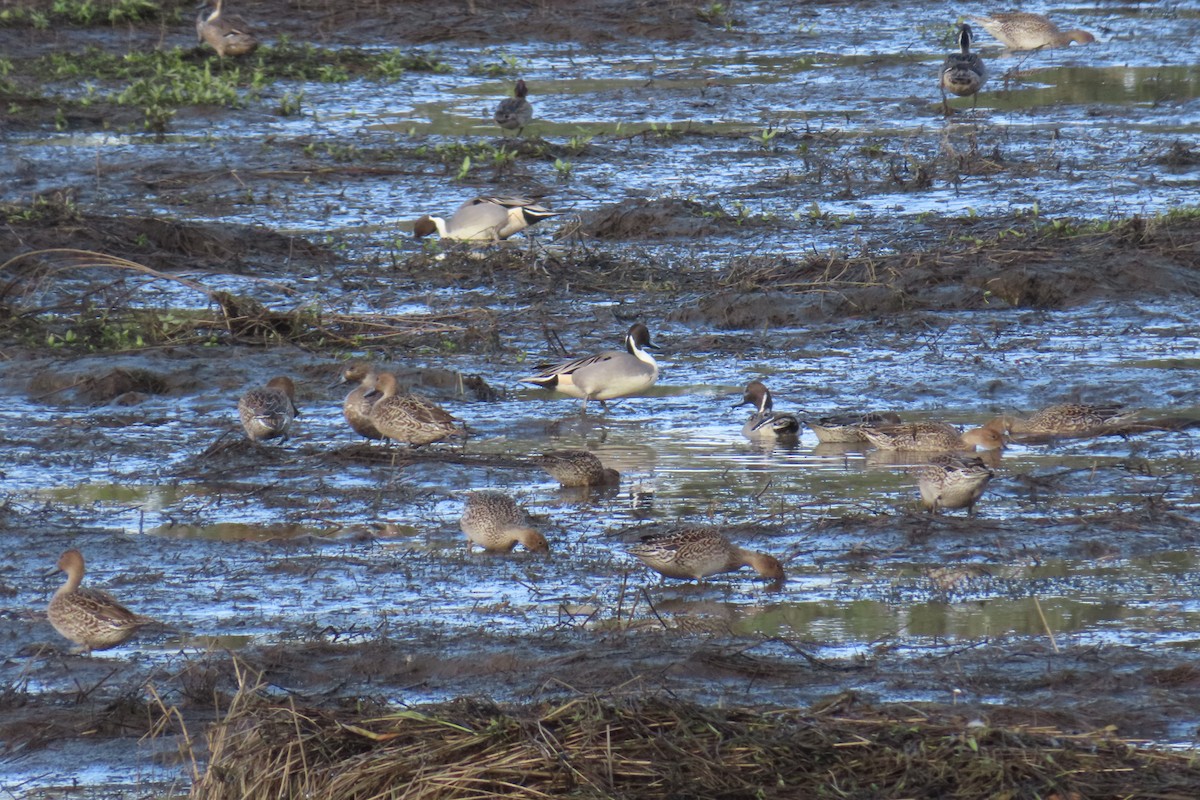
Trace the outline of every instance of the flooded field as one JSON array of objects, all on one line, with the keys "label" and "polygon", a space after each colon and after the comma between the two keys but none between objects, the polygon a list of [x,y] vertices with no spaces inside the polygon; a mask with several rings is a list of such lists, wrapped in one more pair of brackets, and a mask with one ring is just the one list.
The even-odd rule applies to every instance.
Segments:
[{"label": "flooded field", "polygon": [[[522,702],[573,692],[669,691],[701,703],[802,707],[848,691],[879,702],[963,705],[985,719],[1012,714],[1174,746],[1193,746],[1200,721],[1200,465],[1197,461],[1200,300],[1200,3],[1022,7],[1094,32],[1095,44],[1014,56],[977,30],[990,81],[944,118],[936,79],[962,9],[941,3],[738,3],[342,4],[245,2],[236,9],[258,26],[265,45],[248,57],[222,59],[195,46],[191,4],[158,2],[114,23],[60,18],[64,4],[18,2],[0,12],[0,262],[44,248],[78,248],[130,260],[134,265],[51,253],[7,264],[1,288],[0,435],[0,772],[6,798],[184,794],[204,765],[203,731],[250,671],[272,698],[337,708],[418,704],[471,695]],[[755,378],[771,387],[776,409],[810,417],[871,409],[968,426],[1066,401],[1124,405],[1134,416],[1107,436],[1010,441],[974,517],[921,511],[911,459],[859,445],[750,441],[740,434],[750,408],[732,408]],[[468,424],[467,441],[409,450],[365,443],[342,420],[340,370],[352,358],[383,365]],[[778,556],[789,578],[777,593],[747,569],[697,584],[663,580],[624,551],[645,525],[717,524],[738,544]],[[633,321],[648,324],[662,374],[650,392],[600,408],[518,383],[539,364],[617,347]],[[62,575],[44,575],[70,546],[84,551],[90,584],[162,622],[111,651],[74,655],[44,614]],[[504,244],[474,249],[413,240],[412,222],[481,194],[528,194],[563,214]],[[466,490],[497,489],[517,497],[550,543],[550,555],[469,553],[458,523]],[[237,425],[237,397],[284,373],[296,380],[299,418],[287,443],[248,444]],[[589,450],[622,475],[614,490],[563,490],[532,458],[565,447]],[[490,114],[522,77],[536,116],[521,136],[501,135]]]}]

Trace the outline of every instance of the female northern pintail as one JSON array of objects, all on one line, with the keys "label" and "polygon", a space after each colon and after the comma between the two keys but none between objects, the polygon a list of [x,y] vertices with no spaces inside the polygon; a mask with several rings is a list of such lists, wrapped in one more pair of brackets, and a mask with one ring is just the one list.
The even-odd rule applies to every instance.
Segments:
[{"label": "female northern pintail", "polygon": [[875,427],[901,424],[901,417],[893,412],[868,412],[860,414],[846,414],[822,417],[815,422],[808,419],[807,423],[821,443],[852,443],[869,441],[861,429],[867,427]]},{"label": "female northern pintail", "polygon": [[393,441],[407,443],[413,446],[420,446],[465,434],[457,424],[458,420],[439,406],[422,397],[405,392],[400,392],[397,380],[393,374],[385,372],[377,374],[376,391],[379,395],[373,402],[368,419],[383,436]]},{"label": "female northern pintail", "polygon": [[290,377],[280,376],[271,379],[264,388],[248,391],[239,400],[238,407],[240,420],[250,441],[259,442],[274,438],[281,438],[286,441],[288,429],[295,417],[301,415],[294,405],[295,387]]},{"label": "female northern pintail", "polygon": [[618,486],[620,477],[616,470],[605,467],[597,456],[585,450],[563,450],[547,452],[533,460],[563,486],[568,487]]},{"label": "female northern pintail", "polygon": [[341,373],[340,383],[359,383],[346,397],[343,403],[343,416],[354,431],[363,437],[374,440],[384,439],[383,435],[371,420],[370,413],[378,394],[373,397],[367,397],[375,393],[379,373],[367,363],[354,362],[345,366]]},{"label": "female northern pintail", "polygon": [[507,238],[541,221],[562,214],[550,210],[528,198],[512,196],[480,196],[463,203],[448,220],[437,216],[425,215],[415,221],[413,230],[414,237],[419,238],[436,233],[443,239],[465,241],[477,241],[496,242]]},{"label": "female northern pintail", "polygon": [[715,528],[706,526],[686,527],[671,531],[647,534],[641,537],[639,543],[628,548],[628,552],[665,577],[698,580],[715,574],[736,571],[745,566],[755,569],[761,576],[782,584],[786,576],[780,562],[771,555],[742,548],[733,544]]},{"label": "female northern pintail", "polygon": [[513,92],[513,97],[501,101],[494,114],[494,119],[497,125],[505,130],[516,130],[519,137],[525,126],[531,122],[533,117],[533,110],[531,105],[527,100],[528,89],[524,80],[520,78],[516,83]]},{"label": "female northern pintail", "polygon": [[600,401],[602,408],[606,410],[606,400],[639,394],[655,384],[659,372],[657,362],[646,350],[659,348],[651,343],[649,329],[642,323],[636,323],[628,330],[625,340],[626,351],[612,350],[546,367],[532,376],[521,378],[520,382],[529,383],[575,397],[583,398],[582,412],[586,414],[587,402],[592,399]]},{"label": "female northern pintail", "polygon": [[1045,48],[1065,47],[1074,42],[1082,45],[1094,42],[1096,38],[1090,33],[1080,29],[1060,30],[1058,26],[1043,15],[1027,12],[1005,12],[982,16],[969,15],[968,19],[982,26],[986,31],[1013,51],[1033,50]]},{"label": "female northern pintail", "polygon": [[752,381],[746,387],[742,401],[732,406],[736,409],[749,403],[755,407],[755,411],[743,426],[742,433],[748,438],[794,438],[799,435],[801,427],[798,418],[794,415],[773,411],[773,403],[771,393],[761,381]]},{"label": "female northern pintail", "polygon": [[57,563],[57,569],[67,573],[68,579],[53,595],[47,610],[49,620],[58,633],[87,651],[111,648],[126,641],[140,628],[154,621],[150,618],[134,614],[104,591],[80,586],[85,570],[84,558],[78,549],[70,549],[63,553]]},{"label": "female northern pintail", "polygon": [[947,453],[935,456],[929,460],[929,464],[916,470],[922,503],[932,514],[944,509],[968,508],[968,516],[974,516],[974,506],[994,474],[981,458],[965,457]]},{"label": "female northern pintail", "polygon": [[1083,404],[1056,404],[1043,409],[1027,419],[1010,416],[997,417],[988,424],[1014,434],[1079,435],[1118,425],[1132,416],[1133,412],[1126,411],[1119,405],[1104,406]]},{"label": "female northern pintail", "polygon": [[526,514],[510,496],[494,491],[474,491],[466,495],[464,512],[460,520],[460,527],[471,542],[493,552],[510,552],[518,542],[531,552],[544,553],[550,552],[548,542],[541,533],[530,526]]},{"label": "female northern pintail", "polygon": [[238,56],[250,53],[257,47],[258,42],[243,19],[235,15],[224,16],[222,8],[223,0],[216,0],[214,9],[209,13],[207,6],[200,11],[195,23],[198,41],[207,42],[222,59],[226,56]]},{"label": "female northern pintail", "polygon": [[969,25],[962,23],[959,27],[958,41],[961,52],[952,54],[947,57],[941,69],[940,76],[944,111],[947,116],[951,113],[946,96],[947,90],[959,96],[974,96],[977,104],[977,94],[986,81],[986,70],[984,64],[977,54],[970,53],[969,49],[972,41],[972,33]]},{"label": "female northern pintail", "polygon": [[940,452],[1002,449],[1004,445],[1004,436],[990,424],[961,433],[953,425],[931,422],[919,422],[899,425],[861,428],[862,432],[875,447],[885,450],[896,450]]}]

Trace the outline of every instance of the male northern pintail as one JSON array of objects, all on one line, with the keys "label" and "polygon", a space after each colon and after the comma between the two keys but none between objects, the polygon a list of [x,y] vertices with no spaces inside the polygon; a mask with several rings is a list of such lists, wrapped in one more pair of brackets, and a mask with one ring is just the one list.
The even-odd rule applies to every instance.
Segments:
[{"label": "male northern pintail", "polygon": [[518,79],[513,91],[513,97],[504,99],[497,108],[494,114],[494,119],[497,125],[505,130],[516,130],[519,136],[525,126],[529,124],[533,117],[533,110],[531,105],[527,100],[528,89],[524,79]]},{"label": "male northern pintail", "polygon": [[968,516],[974,516],[974,507],[994,473],[979,457],[967,457],[945,453],[930,458],[928,465],[919,468],[915,471],[923,504],[932,514],[944,509],[968,508]]},{"label": "male northern pintail", "polygon": [[67,580],[53,595],[47,610],[49,620],[58,633],[87,651],[111,648],[127,640],[141,627],[154,622],[150,618],[135,614],[119,603],[109,594],[101,590],[81,587],[85,569],[84,558],[78,549],[70,549],[63,553],[57,563],[57,569],[67,573]]},{"label": "male northern pintail", "polygon": [[223,0],[216,0],[214,9],[210,13],[207,6],[200,11],[196,20],[197,41],[208,42],[222,59],[226,56],[238,56],[250,53],[257,47],[258,42],[243,19],[235,15],[224,15],[222,8]]},{"label": "male northern pintail", "polygon": [[413,237],[420,238],[436,233],[445,240],[496,242],[507,238],[541,221],[564,213],[552,211],[528,198],[511,196],[480,196],[463,203],[449,219],[428,215],[423,216],[414,222]]},{"label": "male northern pintail", "polygon": [[877,427],[887,425],[897,425],[902,422],[901,417],[893,412],[869,412],[858,414],[845,414],[822,417],[815,421],[805,420],[821,443],[852,443],[869,441],[862,431],[863,427]]},{"label": "male northern pintail", "polygon": [[940,71],[940,84],[942,91],[944,113],[951,114],[946,95],[947,90],[959,96],[974,96],[977,104],[977,94],[986,81],[986,71],[983,61],[969,50],[972,40],[970,25],[960,24],[957,38],[961,52],[948,55]]},{"label": "male northern pintail", "polygon": [[733,544],[714,527],[704,526],[689,526],[670,531],[646,534],[635,544],[628,548],[628,552],[665,577],[698,580],[718,573],[733,572],[745,566],[755,569],[761,576],[782,584],[786,575],[780,562],[771,555],[745,549]]},{"label": "male northern pintail", "polygon": [[1118,405],[1056,404],[1043,409],[1027,419],[1007,415],[995,418],[989,425],[1017,434],[1079,435],[1119,425],[1134,414]]},{"label": "male northern pintail", "polygon": [[968,19],[978,24],[994,37],[1013,51],[1018,51],[1069,46],[1072,42],[1082,45],[1094,42],[1096,38],[1090,33],[1080,29],[1061,30],[1057,25],[1043,15],[1027,12],[1004,12],[981,16],[968,15]]},{"label": "male northern pintail", "polygon": [[493,552],[510,552],[518,542],[531,552],[544,553],[550,552],[548,542],[542,534],[530,526],[527,515],[510,496],[497,491],[474,491],[466,495],[464,511],[460,520],[460,527],[471,542]]},{"label": "male northern pintail", "polygon": [[933,422],[919,422],[899,425],[861,428],[862,432],[875,447],[886,450],[941,452],[1002,449],[1004,445],[1004,436],[992,424],[960,433],[958,429],[951,425]]},{"label": "male northern pintail", "polygon": [[585,450],[562,450],[547,452],[533,460],[563,486],[568,488],[579,487],[612,486],[618,485],[620,476],[616,470],[605,467],[597,456]]},{"label": "male northern pintail", "polygon": [[281,438],[286,441],[288,429],[295,417],[300,415],[294,404],[295,388],[293,381],[287,376],[278,376],[270,380],[264,388],[251,390],[242,395],[238,404],[239,417],[247,435],[251,441],[258,442],[274,438]]},{"label": "male northern pintail", "polygon": [[376,391],[379,395],[374,401],[367,418],[383,436],[393,441],[407,443],[414,446],[422,446],[451,437],[464,435],[463,430],[456,424],[458,420],[439,406],[424,398],[407,392],[400,392],[398,383],[393,373],[383,372],[378,374],[376,381]]},{"label": "male northern pintail", "polygon": [[649,330],[643,323],[636,323],[628,330],[625,340],[626,351],[611,350],[545,367],[535,374],[519,380],[575,397],[583,398],[582,412],[586,413],[588,400],[598,400],[606,410],[606,400],[639,394],[649,388],[656,382],[659,372],[657,362],[646,350],[658,348],[651,343]]},{"label": "male northern pintail", "polygon": [[[345,398],[343,404],[343,414],[346,421],[355,432],[368,439],[377,440],[385,438],[370,418],[371,409],[379,395],[375,392],[379,373],[371,365],[361,362],[352,362],[343,368],[339,385],[345,383],[359,383]],[[373,393],[375,397],[367,397]]]},{"label": "male northern pintail", "polygon": [[794,438],[799,435],[801,427],[798,418],[791,414],[773,411],[773,400],[769,390],[761,381],[751,381],[745,389],[742,401],[732,407],[737,408],[749,404],[754,406],[755,410],[743,426],[742,433],[748,438]]}]

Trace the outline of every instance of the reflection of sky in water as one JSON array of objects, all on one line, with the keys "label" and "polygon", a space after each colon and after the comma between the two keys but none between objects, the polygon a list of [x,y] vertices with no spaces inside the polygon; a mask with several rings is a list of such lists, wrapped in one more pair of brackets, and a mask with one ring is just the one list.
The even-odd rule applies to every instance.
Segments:
[{"label": "reflection of sky in water", "polygon": [[[10,385],[0,416],[8,458],[32,467],[6,470],[3,488],[9,502],[62,504],[81,519],[128,536],[157,535],[172,594],[137,604],[140,612],[188,621],[178,641],[126,644],[110,656],[292,640],[328,626],[370,640],[385,618],[431,630],[525,634],[561,625],[564,608],[597,609],[592,629],[614,624],[620,584],[647,588],[663,616],[709,618],[742,635],[778,634],[818,640],[820,657],[850,657],[889,636],[912,645],[1054,631],[1076,643],[1194,647],[1200,627],[1200,570],[1192,551],[1103,559],[1078,554],[1053,565],[979,563],[990,570],[933,599],[925,570],[942,565],[945,542],[922,546],[899,529],[916,493],[904,466],[876,463],[860,450],[821,451],[809,431],[794,448],[755,445],[737,435],[749,409],[731,409],[749,377],[766,377],[779,410],[896,409],[911,417],[978,423],[1003,410],[1027,410],[1072,396],[1157,409],[1195,405],[1195,337],[1200,311],[1194,304],[1110,303],[1063,312],[929,314],[927,330],[872,320],[746,335],[743,353],[714,355],[689,346],[689,337],[745,335],[662,323],[663,378],[653,397],[616,402],[608,421],[581,427],[573,417],[579,402],[516,386],[528,365],[459,353],[454,365],[511,391],[498,403],[443,402],[476,429],[467,452],[519,454],[586,445],[623,473],[621,492],[580,505],[538,471],[424,463],[394,473],[386,464],[347,463],[316,475],[298,472],[293,458],[231,475],[220,489],[173,477],[236,421],[230,391],[214,388],[190,397],[151,397],[133,409],[52,406]],[[1197,19],[1087,7],[1056,15],[1102,30],[1097,46],[1035,55],[1007,88],[1002,74],[1018,64],[981,41],[994,73],[977,112],[947,124],[934,112],[941,33],[898,13],[855,25],[858,7],[737,3],[734,11],[757,40],[751,53],[739,34],[698,43],[654,43],[655,57],[629,53],[627,42],[581,54],[571,45],[519,45],[485,53],[447,47],[448,75],[414,75],[393,84],[288,84],[272,91],[303,91],[306,116],[286,119],[255,113],[211,142],[183,119],[162,143],[136,133],[13,136],[11,148],[32,163],[143,164],[178,173],[180,164],[206,163],[216,147],[242,148],[229,163],[254,162],[264,177],[219,178],[216,213],[153,189],[134,193],[101,175],[99,188],[131,210],[205,222],[259,224],[349,246],[347,264],[414,249],[401,224],[428,210],[448,214],[469,194],[498,187],[457,182],[439,165],[389,173],[402,158],[337,161],[324,144],[405,151],[475,138],[502,145],[487,118],[511,82],[470,75],[469,66],[517,56],[540,119],[534,131],[561,145],[574,135],[597,135],[587,152],[572,157],[574,181],[557,184],[551,160],[521,160],[520,175],[554,188],[552,206],[584,211],[634,196],[687,195],[795,222],[794,227],[692,242],[638,245],[658,257],[710,257],[716,269],[746,251],[793,255],[866,246],[889,250],[922,216],[1001,215],[1038,208],[1041,216],[1105,217],[1155,213],[1195,199],[1195,171],[1161,165],[1152,154],[1197,131],[1200,70],[1195,63],[1162,67],[1162,41],[1193,41]],[[1071,471],[1067,488],[1044,502],[1135,507],[1151,486],[1179,512],[1195,510],[1193,434],[1165,433],[1011,449],[982,505],[980,530],[958,535],[975,553],[1019,551],[1013,532],[1032,506],[1016,475]],[[781,595],[766,596],[748,570],[700,588],[658,583],[611,534],[623,525],[680,519],[760,523],[738,541],[786,557],[791,578]],[[461,490],[498,488],[519,495],[553,543],[554,557],[468,555],[458,525]],[[374,310],[390,279],[384,267],[366,289],[345,293],[332,276],[279,276],[280,288],[238,276],[203,277],[208,287],[246,293],[284,309],[316,299],[350,311]],[[967,153],[974,144],[979,158],[1001,157],[1000,175],[937,176],[931,188],[915,189],[889,179],[889,169],[934,160],[946,145]],[[349,445],[335,390],[311,389],[290,448]],[[318,480],[345,494],[333,507],[310,507],[301,489],[294,508],[264,507],[256,491],[264,482]],[[424,313],[456,301],[456,291],[445,288],[387,300],[390,313]],[[827,518],[857,513],[893,513],[897,522],[867,536],[826,527]],[[46,436],[72,437],[82,458],[59,461],[41,455]],[[194,292],[167,284],[146,303],[197,307]],[[884,554],[863,573],[847,569],[844,554],[858,547]],[[1161,471],[1112,477],[1135,450]],[[1073,542],[1088,540],[1085,521],[1047,533]],[[264,137],[276,136],[282,163],[265,163],[259,151]],[[784,132],[765,148],[749,139],[768,125]],[[92,578],[103,586],[120,568],[99,563]],[[83,783],[104,783],[121,773],[78,773]],[[652,124],[672,126],[671,136],[636,135]],[[60,185],[52,168],[40,188]]]}]

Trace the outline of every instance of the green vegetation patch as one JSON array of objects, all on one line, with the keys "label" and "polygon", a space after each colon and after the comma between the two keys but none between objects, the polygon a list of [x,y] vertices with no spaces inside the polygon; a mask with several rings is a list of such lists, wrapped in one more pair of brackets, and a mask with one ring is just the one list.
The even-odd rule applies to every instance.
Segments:
[{"label": "green vegetation patch", "polygon": [[52,3],[28,4],[0,9],[0,27],[22,28],[27,27],[43,30],[53,27],[71,26],[82,27],[151,21],[168,18],[178,19],[178,10],[166,11],[158,3],[151,0],[53,0]]}]

